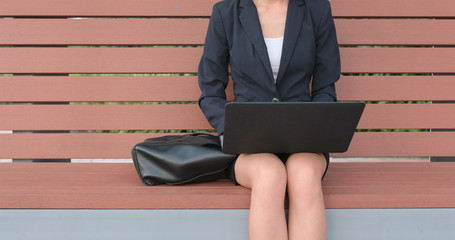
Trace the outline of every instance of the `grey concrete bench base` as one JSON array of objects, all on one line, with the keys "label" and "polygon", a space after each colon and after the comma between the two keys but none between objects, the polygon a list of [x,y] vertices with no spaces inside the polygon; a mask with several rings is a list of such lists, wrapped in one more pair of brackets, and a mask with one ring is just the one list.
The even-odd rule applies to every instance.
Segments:
[{"label": "grey concrete bench base", "polygon": [[[0,229],[1,239],[16,240],[78,240],[85,239],[108,240],[130,240],[141,239],[174,240],[210,240],[214,239],[221,240],[227,239],[244,240],[248,239],[247,223],[248,219],[248,210],[0,210]],[[454,239],[455,233],[455,209],[327,209],[328,223],[328,240],[433,240]]]}]

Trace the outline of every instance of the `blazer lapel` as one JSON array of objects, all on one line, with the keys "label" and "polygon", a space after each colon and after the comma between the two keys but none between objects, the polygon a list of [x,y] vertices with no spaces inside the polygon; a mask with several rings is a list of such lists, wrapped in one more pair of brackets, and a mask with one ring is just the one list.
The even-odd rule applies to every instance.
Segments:
[{"label": "blazer lapel", "polygon": [[256,7],[251,0],[241,0],[239,6],[244,9],[239,16],[240,21],[258,54],[269,76],[271,82],[273,83],[273,75],[270,62],[268,55],[267,50],[263,36]]},{"label": "blazer lapel", "polygon": [[293,52],[300,32],[306,9],[304,3],[304,1],[300,0],[289,0],[289,2],[285,27],[284,39],[282,53],[279,70],[277,78],[277,83],[280,81],[284,74],[290,61]]}]

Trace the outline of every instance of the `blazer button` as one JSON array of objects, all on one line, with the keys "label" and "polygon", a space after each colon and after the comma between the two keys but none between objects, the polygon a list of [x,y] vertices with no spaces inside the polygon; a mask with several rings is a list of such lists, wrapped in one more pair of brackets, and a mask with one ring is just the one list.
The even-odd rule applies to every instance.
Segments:
[{"label": "blazer button", "polygon": [[278,98],[274,98],[273,97],[272,102],[279,102],[279,99]]}]

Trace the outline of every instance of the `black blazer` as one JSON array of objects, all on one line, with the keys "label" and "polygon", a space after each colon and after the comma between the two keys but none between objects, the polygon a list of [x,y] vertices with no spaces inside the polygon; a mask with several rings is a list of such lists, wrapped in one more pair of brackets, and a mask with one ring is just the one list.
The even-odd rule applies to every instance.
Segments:
[{"label": "black blazer", "polygon": [[[276,83],[274,81],[271,67],[256,8],[252,0],[225,0],[214,5],[205,41],[204,49],[198,69],[198,76],[199,84],[202,94],[198,102],[201,109],[211,125],[221,135],[224,130],[224,113],[226,101],[225,90],[228,80],[228,66],[229,64],[234,86],[235,101],[269,102],[273,100],[298,102],[303,101],[336,101],[335,83],[340,77],[340,61],[338,44],[330,4],[327,0],[289,0],[281,61]],[[310,79],[312,81],[310,93]]]}]

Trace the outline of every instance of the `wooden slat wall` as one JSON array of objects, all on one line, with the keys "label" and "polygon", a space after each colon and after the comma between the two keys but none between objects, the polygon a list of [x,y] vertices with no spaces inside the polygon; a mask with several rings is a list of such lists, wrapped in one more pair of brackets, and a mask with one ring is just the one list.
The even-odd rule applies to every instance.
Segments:
[{"label": "wooden slat wall", "polygon": [[[0,170],[0,209],[28,209],[32,208],[45,209],[224,209],[248,209],[250,204],[250,189],[234,186],[230,181],[222,180],[215,183],[205,183],[170,187],[164,185],[152,187],[144,187],[136,175],[134,167],[130,164],[75,164],[36,163],[32,164],[4,164]],[[453,163],[427,163],[407,163],[332,163],[323,183],[324,199],[326,208],[340,209],[379,208],[455,208],[455,192],[453,186],[455,180]]]},{"label": "wooden slat wall", "polygon": [[[0,148],[0,156],[3,158],[23,158],[27,159],[34,158],[78,158],[76,159],[128,158],[132,157],[130,151],[135,144],[149,137],[161,136],[162,134],[124,133],[125,134],[110,133],[46,134],[32,134],[22,133],[20,134],[0,134],[0,142],[2,142],[2,148]],[[330,156],[337,157],[412,157],[435,156],[451,156],[455,155],[455,135],[450,132],[376,132],[371,133],[357,132],[354,137],[351,145],[349,149],[346,153],[335,153]]]},{"label": "wooden slat wall", "polygon": [[[200,16],[210,16],[212,5],[221,0],[155,0],[151,1],[147,0],[81,0],[77,1],[67,0],[53,1],[55,0],[2,0],[0,3],[0,16],[34,16],[59,17],[63,16],[118,17],[152,17],[168,16],[177,17]],[[379,1],[375,0],[331,0],[334,17],[455,17],[455,3],[451,0],[435,0],[431,1],[423,0],[383,0]],[[53,6],[51,9],[47,6]]]},{"label": "wooden slat wall", "polygon": [[[100,77],[94,76],[83,77],[77,76],[66,77],[56,76],[13,76],[0,77],[0,102],[46,102],[50,101],[67,102],[80,102],[84,101],[97,102],[107,102],[124,101],[129,102],[180,101],[196,102],[200,94],[196,76],[171,76],[167,77],[159,76],[146,77],[142,76],[104,76]],[[455,99],[455,76],[342,76],[336,84],[338,100],[343,101],[450,101]],[[228,97],[232,101],[232,83],[227,88]]]},{"label": "wooden slat wall", "polygon": [[[162,48],[72,48],[50,48],[46,47],[36,48],[19,47],[15,48],[0,48],[0,73],[134,73],[196,73],[202,51],[201,47],[189,48],[166,47]],[[452,60],[455,59],[455,48],[340,48],[342,73],[454,73]]]},{"label": "wooden slat wall", "polygon": [[[0,44],[5,45],[203,45],[208,19],[76,19],[0,19],[0,27],[3,33],[0,37]],[[452,31],[455,27],[455,20],[409,19],[336,19],[335,24],[337,29],[338,41],[340,45],[452,45],[455,41],[455,36]]]},{"label": "wooden slat wall", "polygon": [[[161,104],[157,105],[39,105],[0,105],[0,114],[8,118],[0,118],[0,125],[7,129],[16,130],[84,130],[162,130],[171,129],[175,130],[186,129],[210,129],[209,125],[205,119],[197,104]],[[455,104],[367,104],[358,126],[359,129],[448,129],[455,128]],[[431,116],[442,116],[436,118]]]},{"label": "wooden slat wall", "polygon": [[[82,73],[92,74],[171,73],[196,73],[212,5],[219,0],[79,0],[0,0],[0,74],[53,74]],[[455,57],[455,2],[451,0],[428,1],[424,0],[331,0],[341,54],[343,75],[337,85],[339,101],[445,101],[455,101],[455,68],[452,62]],[[134,105],[23,105],[32,102],[195,102],[200,95],[196,76],[0,76],[0,103],[21,103],[0,106],[0,130],[30,131],[35,130],[95,130],[210,129],[196,104]],[[131,146],[147,137],[162,135],[137,133],[131,134],[77,133],[39,134],[21,133],[17,134],[0,134],[0,158],[129,158]],[[455,151],[451,147],[455,142],[455,132],[360,132],[355,134],[351,147],[347,153],[332,155],[336,157],[398,157],[455,156]],[[358,128],[366,129],[455,129],[455,104],[393,103],[383,104],[368,104]],[[232,100],[232,83],[228,88],[228,97]],[[71,46],[58,48],[49,46]]]}]

